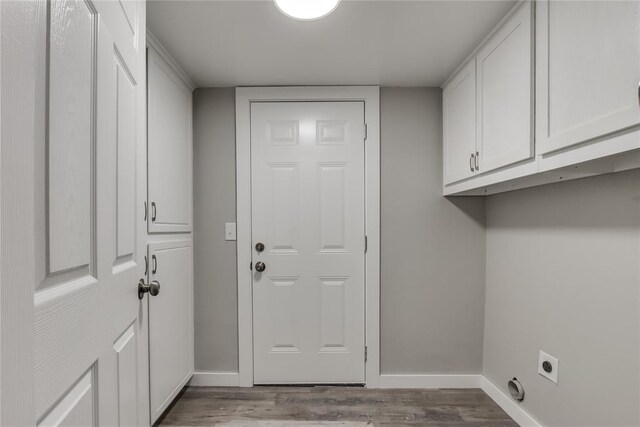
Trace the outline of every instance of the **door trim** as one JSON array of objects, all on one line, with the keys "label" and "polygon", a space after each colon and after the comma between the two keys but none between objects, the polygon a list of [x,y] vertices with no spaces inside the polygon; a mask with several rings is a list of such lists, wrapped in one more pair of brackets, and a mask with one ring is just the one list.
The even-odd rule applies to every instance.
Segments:
[{"label": "door trim", "polygon": [[236,188],[238,318],[238,380],[240,387],[253,387],[253,374],[252,279],[250,267],[251,259],[251,162],[250,139],[250,107],[252,102],[323,101],[359,101],[364,102],[367,135],[365,145],[365,227],[368,243],[365,261],[365,341],[368,351],[365,369],[366,387],[378,389],[380,381],[380,199],[380,144],[379,87],[375,86],[335,87],[236,87]]}]

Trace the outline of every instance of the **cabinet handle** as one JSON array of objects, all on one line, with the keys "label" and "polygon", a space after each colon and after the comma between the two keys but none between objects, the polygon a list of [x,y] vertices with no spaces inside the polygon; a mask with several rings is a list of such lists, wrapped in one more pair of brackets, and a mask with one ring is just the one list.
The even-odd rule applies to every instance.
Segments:
[{"label": "cabinet handle", "polygon": [[157,271],[157,265],[158,267],[157,258],[155,254],[153,255],[152,256],[152,264],[153,262],[152,274],[154,274],[155,275]]},{"label": "cabinet handle", "polygon": [[152,213],[151,218],[152,222],[155,222],[156,220],[156,206],[155,202],[153,202],[151,203]]},{"label": "cabinet handle", "polygon": [[147,217],[148,211],[147,201],[144,201],[144,221],[147,221]]},{"label": "cabinet handle", "polygon": [[474,172],[475,156],[475,154],[471,154],[469,162],[469,164],[471,172]]},{"label": "cabinet handle", "polygon": [[144,271],[144,275],[145,277],[148,273],[148,267],[149,267],[148,263],[148,259],[146,255],[144,257],[145,267]]},{"label": "cabinet handle", "polygon": [[638,82],[638,100],[640,106],[640,79]]},{"label": "cabinet handle", "polygon": [[477,171],[479,171],[479,153],[480,152],[476,151],[474,159],[475,169]]}]

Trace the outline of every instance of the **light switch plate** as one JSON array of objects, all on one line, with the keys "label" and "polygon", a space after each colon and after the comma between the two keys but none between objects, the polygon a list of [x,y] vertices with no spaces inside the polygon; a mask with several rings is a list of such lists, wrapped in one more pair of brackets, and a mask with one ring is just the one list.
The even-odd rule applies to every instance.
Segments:
[{"label": "light switch plate", "polygon": [[230,241],[235,241],[236,239],[236,223],[225,223],[225,240]]},{"label": "light switch plate", "polygon": [[[538,371],[539,374],[557,384],[558,382],[558,359],[542,351],[539,352]],[[546,361],[551,364],[551,372],[546,372],[543,367],[543,363]]]}]

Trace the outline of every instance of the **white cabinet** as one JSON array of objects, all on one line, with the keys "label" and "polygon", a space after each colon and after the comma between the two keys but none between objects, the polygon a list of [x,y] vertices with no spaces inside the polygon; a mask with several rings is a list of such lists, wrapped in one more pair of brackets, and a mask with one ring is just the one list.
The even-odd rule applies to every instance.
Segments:
[{"label": "white cabinet", "polygon": [[526,3],[511,17],[504,24],[481,49],[476,56],[478,96],[477,101],[477,155],[478,173],[483,173],[514,164],[533,157],[533,64],[532,3]]},{"label": "white cabinet", "polygon": [[536,14],[537,24],[536,46],[537,52],[537,117],[536,142],[539,153],[544,154],[569,147],[640,124],[639,86],[640,74],[640,1],[538,1]]},{"label": "white cabinet", "polygon": [[476,130],[476,66],[475,59],[471,59],[446,86],[443,91],[443,131],[444,145],[443,149],[444,171],[444,183],[449,184],[473,176],[475,172]]},{"label": "white cabinet", "polygon": [[533,157],[533,46],[532,3],[526,2],[508,18],[471,59],[443,88],[444,184],[450,184],[529,159]]},{"label": "white cabinet", "polygon": [[149,244],[148,261],[149,281],[157,281],[160,285],[160,291],[157,295],[149,297],[149,318],[150,388],[151,418],[154,423],[191,377],[194,369],[193,338],[194,319],[193,310],[192,240],[179,240],[154,243]]},{"label": "white cabinet", "polygon": [[189,232],[192,228],[192,90],[166,60],[151,47],[148,54],[148,207],[149,214],[148,229],[149,233]]}]

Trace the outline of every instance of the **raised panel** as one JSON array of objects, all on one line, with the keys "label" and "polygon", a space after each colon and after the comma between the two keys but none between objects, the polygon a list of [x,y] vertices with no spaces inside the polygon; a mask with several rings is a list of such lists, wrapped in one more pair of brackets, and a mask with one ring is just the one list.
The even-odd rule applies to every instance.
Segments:
[{"label": "raised panel", "polygon": [[149,116],[148,129],[148,170],[149,202],[152,206],[149,227],[149,232],[191,232],[191,194],[192,112],[191,108],[192,96],[190,91],[162,58],[150,48],[149,54],[148,77]]},{"label": "raised panel", "polygon": [[477,55],[478,87],[478,132],[479,172],[485,172],[531,158],[533,145],[532,118],[532,62],[531,3],[525,3],[517,13],[510,18]]},{"label": "raised panel", "polygon": [[135,426],[138,422],[138,391],[137,346],[136,325],[132,323],[116,341],[113,346],[117,361],[117,370],[118,416],[119,426]]},{"label": "raised panel", "polygon": [[269,293],[273,310],[270,317],[271,325],[272,344],[268,352],[287,353],[298,353],[300,350],[300,319],[298,318],[299,308],[299,287],[298,278],[275,278],[269,277],[272,288],[272,292]]},{"label": "raised panel", "polygon": [[319,193],[320,201],[319,205],[320,248],[320,252],[346,252],[347,248],[347,229],[348,217],[347,202],[346,198],[347,194],[347,163],[333,163],[331,164],[320,164],[318,167],[319,171],[318,176],[319,185],[320,189]]},{"label": "raised panel", "polygon": [[471,156],[476,150],[476,68],[475,59],[472,59],[444,89],[443,94],[443,134],[444,144],[443,148],[444,162],[444,183],[447,184],[474,176],[474,171],[471,165]]},{"label": "raised panel", "polygon": [[330,278],[320,278],[321,288],[321,325],[322,345],[321,352],[349,352],[346,342],[347,320],[346,312],[347,306],[346,296],[347,278]]},{"label": "raised panel", "polygon": [[130,31],[132,36],[135,36],[136,32],[136,28],[135,24],[137,21],[137,4],[138,0],[118,0],[123,12],[127,26]]},{"label": "raised panel", "polygon": [[95,59],[95,30],[94,15],[87,2],[80,0],[52,0],[50,4],[47,154],[48,258],[48,272],[53,273],[90,265],[92,249],[92,189],[94,181],[92,174],[92,160],[94,141],[94,105],[95,83],[94,75]]},{"label": "raised panel", "polygon": [[318,120],[317,125],[316,136],[318,145],[349,145],[349,122],[342,120]]},{"label": "raised panel", "polygon": [[92,426],[97,425],[97,408],[95,407],[96,397],[96,391],[94,367],[90,368],[61,399],[55,406],[38,424],[38,426],[62,426],[67,426],[71,427],[80,426]]},{"label": "raised panel", "polygon": [[116,205],[117,213],[116,219],[117,257],[121,257],[133,254],[135,246],[135,179],[136,121],[136,84],[122,60],[118,57],[116,70],[117,88],[117,100],[116,104],[117,112],[117,197]]},{"label": "raised panel", "polygon": [[537,48],[539,119],[538,141],[543,153],[560,149],[640,124],[640,108],[638,100],[638,82],[640,74],[640,3],[636,1],[590,1],[576,2],[552,1],[538,4],[538,23]]},{"label": "raised panel", "polygon": [[268,202],[270,206],[269,213],[269,232],[271,236],[269,241],[271,253],[298,253],[300,234],[300,184],[299,165],[295,163],[268,163],[268,169],[269,187],[271,191],[271,196]]},{"label": "raised panel", "polygon": [[299,121],[269,121],[266,125],[267,129],[266,140],[268,145],[275,146],[287,146],[298,145],[299,141]]}]

